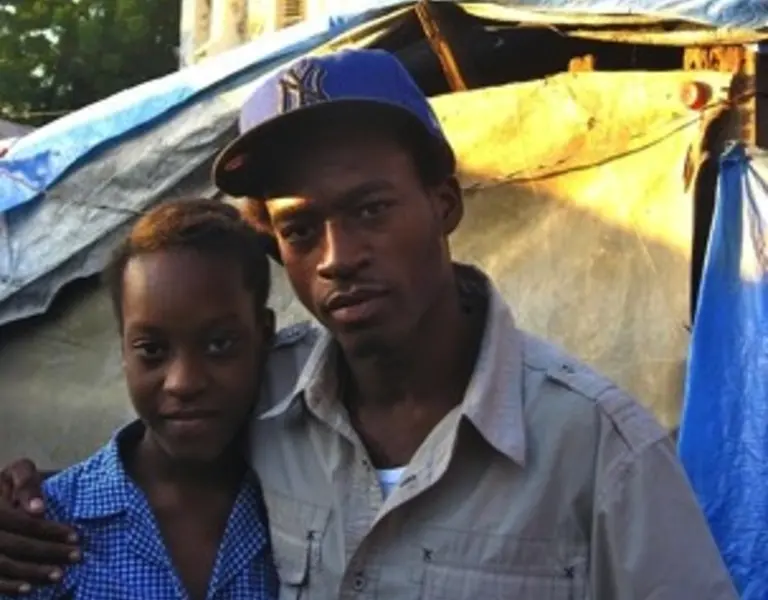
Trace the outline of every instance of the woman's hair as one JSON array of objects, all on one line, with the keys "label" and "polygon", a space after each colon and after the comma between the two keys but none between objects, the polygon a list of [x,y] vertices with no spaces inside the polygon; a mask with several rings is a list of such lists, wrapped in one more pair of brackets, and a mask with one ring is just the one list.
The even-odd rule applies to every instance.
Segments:
[{"label": "woman's hair", "polygon": [[236,208],[219,201],[203,199],[187,199],[167,202],[154,208],[139,218],[128,235],[115,250],[104,274],[105,281],[109,289],[115,314],[121,327],[124,271],[130,259],[139,255],[178,249],[193,250],[200,253],[230,259],[240,264],[246,289],[253,291],[257,309],[263,309],[266,305],[270,291],[270,269],[262,238],[258,232],[244,219]]}]

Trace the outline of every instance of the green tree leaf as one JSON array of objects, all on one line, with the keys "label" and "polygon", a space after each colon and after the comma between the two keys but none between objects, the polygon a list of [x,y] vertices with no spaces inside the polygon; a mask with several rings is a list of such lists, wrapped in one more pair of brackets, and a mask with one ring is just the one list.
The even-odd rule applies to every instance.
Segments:
[{"label": "green tree leaf", "polygon": [[180,0],[0,0],[0,117],[22,122],[37,126],[127,88],[174,71],[178,66]]}]

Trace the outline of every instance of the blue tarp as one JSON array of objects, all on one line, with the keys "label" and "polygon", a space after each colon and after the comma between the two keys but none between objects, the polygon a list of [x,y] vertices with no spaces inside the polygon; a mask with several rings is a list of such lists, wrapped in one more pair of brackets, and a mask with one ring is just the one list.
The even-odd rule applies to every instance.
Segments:
[{"label": "blue tarp", "polygon": [[612,14],[650,14],[663,15],[696,21],[721,27],[757,29],[768,26],[768,4],[763,0],[551,0],[523,0],[519,2],[506,2],[520,7],[547,8],[577,12]]},{"label": "blue tarp", "polygon": [[217,92],[235,79],[245,77],[255,71],[264,71],[272,65],[276,66],[331,39],[365,20],[366,13],[307,22],[259,39],[247,45],[167,76],[124,91],[53,122],[18,141],[0,162],[0,214],[35,199],[94,151],[115,143],[160,120],[169,118],[184,106],[206,94]]},{"label": "blue tarp", "polygon": [[[351,26],[364,22],[373,11],[408,3],[401,0],[362,0],[354,3],[355,11],[305,23],[260,39],[255,42],[194,67],[124,92],[65,117],[31,134],[16,144],[8,155],[0,161],[0,213],[35,199],[94,151],[111,143],[117,143],[137,130],[169,115],[202,94],[215,91],[234,77],[241,76],[253,69],[262,69],[271,62],[278,64],[288,57],[331,39]],[[768,25],[768,5],[760,0],[597,0],[586,2],[582,0],[524,0],[520,2],[503,1],[499,3],[523,7],[582,12],[666,14],[722,26],[758,28]]]},{"label": "blue tarp", "polygon": [[[164,199],[182,196],[216,195],[208,176],[213,156],[234,137],[238,106],[261,75],[329,41],[344,46],[385,33],[392,23],[377,18],[413,4],[407,0],[330,0],[328,7],[333,16],[299,24],[160,79],[126,91],[45,126],[16,143],[0,164],[0,325],[45,312],[60,289],[72,281],[100,272],[110,249],[136,215]],[[521,8],[553,10],[568,13],[647,13],[692,19],[718,25],[759,28],[768,23],[768,4],[761,7],[759,1],[717,0],[499,0],[499,5],[510,8],[510,18],[519,18]],[[351,36],[351,30],[361,25],[369,28]]]},{"label": "blue tarp", "polygon": [[718,544],[744,600],[768,600],[768,249],[768,155],[748,152],[737,145],[722,157],[717,200],[703,275],[693,334],[685,401],[679,444],[680,455],[709,521]]}]

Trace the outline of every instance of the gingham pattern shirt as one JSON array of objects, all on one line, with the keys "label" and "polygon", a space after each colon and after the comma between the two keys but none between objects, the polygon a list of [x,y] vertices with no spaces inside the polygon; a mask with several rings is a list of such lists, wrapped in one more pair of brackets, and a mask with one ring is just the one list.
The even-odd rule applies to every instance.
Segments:
[{"label": "gingham pattern shirt", "polygon": [[[49,511],[48,518],[71,524],[80,532],[85,559],[78,565],[68,569],[59,585],[36,589],[30,597],[41,600],[179,600],[189,598],[167,552],[156,520],[144,494],[127,475],[120,458],[120,446],[140,426],[137,422],[121,430],[108,445],[90,458],[47,480],[44,486]],[[230,516],[216,560],[207,594],[208,600],[271,600],[277,598],[277,582],[260,491],[252,477],[247,475]]]}]

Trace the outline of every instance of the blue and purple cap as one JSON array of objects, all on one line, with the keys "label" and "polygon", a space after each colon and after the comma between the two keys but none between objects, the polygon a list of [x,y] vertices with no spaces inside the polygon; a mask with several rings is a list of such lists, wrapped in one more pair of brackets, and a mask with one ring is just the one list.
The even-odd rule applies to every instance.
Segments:
[{"label": "blue and purple cap", "polygon": [[239,136],[218,155],[213,168],[213,179],[217,187],[230,196],[257,196],[261,193],[264,180],[268,178],[273,150],[277,142],[284,145],[295,138],[299,144],[308,131],[334,123],[354,113],[377,121],[390,119],[401,122],[419,143],[419,151],[434,152],[434,158],[452,172],[455,167],[455,156],[426,97],[397,58],[388,52],[377,50],[347,50],[332,54],[299,59],[263,78],[242,108],[239,121]]}]

